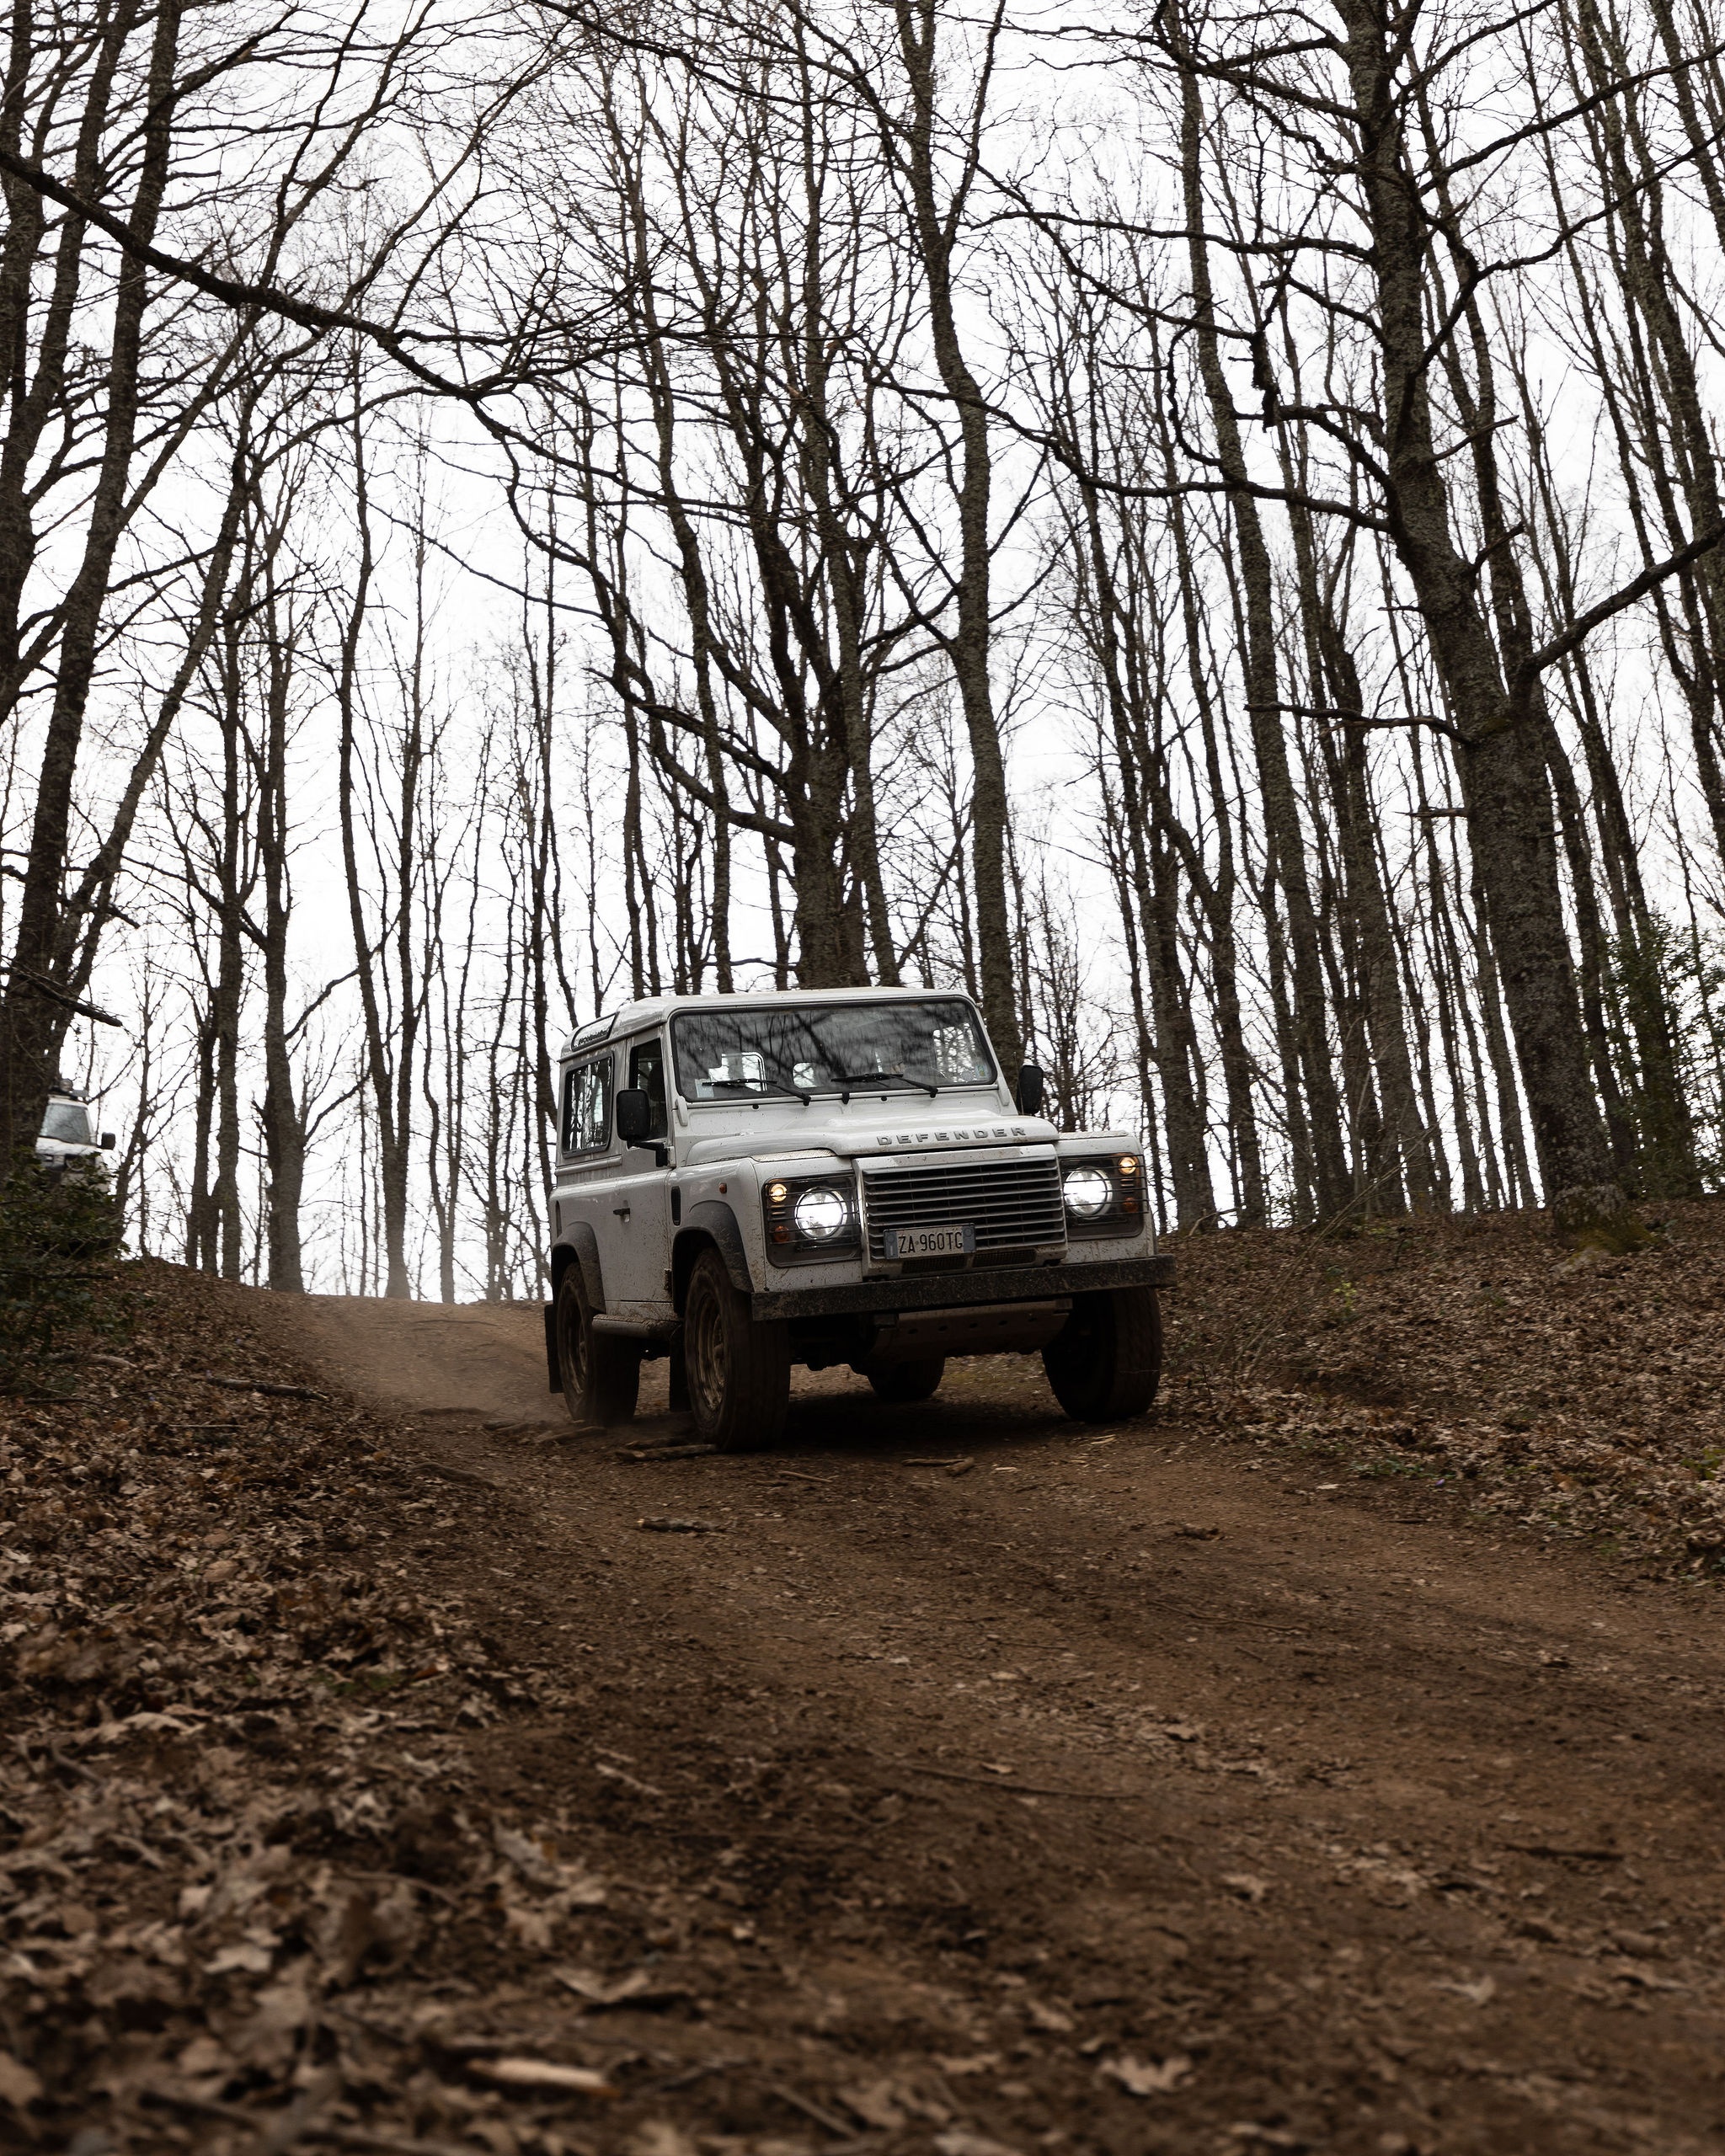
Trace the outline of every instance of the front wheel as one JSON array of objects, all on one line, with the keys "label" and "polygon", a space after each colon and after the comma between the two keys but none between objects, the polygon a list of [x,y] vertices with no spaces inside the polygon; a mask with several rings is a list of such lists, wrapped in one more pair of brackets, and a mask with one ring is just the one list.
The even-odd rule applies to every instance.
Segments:
[{"label": "front wheel", "polygon": [[1163,1337],[1156,1289],[1137,1287],[1091,1292],[1078,1295],[1065,1327],[1042,1352],[1044,1369],[1056,1399],[1069,1417],[1080,1422],[1106,1422],[1140,1415],[1148,1408],[1158,1390]]},{"label": "front wheel", "polygon": [[916,1404],[930,1399],[943,1382],[945,1358],[938,1357],[867,1366],[862,1371],[879,1398],[893,1404]]},{"label": "front wheel", "polygon": [[639,1348],[629,1342],[593,1331],[593,1314],[578,1262],[569,1265],[560,1281],[556,1299],[554,1324],[559,1379],[565,1403],[572,1420],[579,1426],[609,1428],[628,1422],[634,1415],[638,1396],[641,1357]]},{"label": "front wheel", "polygon": [[788,1327],[783,1321],[754,1322],[746,1297],[733,1288],[721,1253],[711,1247],[700,1254],[691,1277],[684,1312],[683,1346],[689,1401],[697,1436],[724,1453],[770,1446],[781,1435],[789,1407],[790,1364]]}]

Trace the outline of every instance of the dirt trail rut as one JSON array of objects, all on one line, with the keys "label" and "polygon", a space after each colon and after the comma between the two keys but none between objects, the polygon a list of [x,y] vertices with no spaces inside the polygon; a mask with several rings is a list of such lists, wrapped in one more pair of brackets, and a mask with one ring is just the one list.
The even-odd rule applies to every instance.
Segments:
[{"label": "dirt trail rut", "polygon": [[[721,1995],[686,2052],[699,2069],[675,2115],[689,2136],[760,2131],[761,2089],[792,2088],[784,2144],[981,2155],[1035,2150],[1684,2151],[1725,2148],[1725,1892],[1718,1765],[1725,1671],[1710,1598],[1483,1533],[1441,1495],[1368,1497],[1201,1442],[1175,1417],[1097,1433],[1061,1421],[1032,1361],[959,1364],[927,1407],[886,1409],[848,1374],[800,1380],[785,1442],[761,1457],[630,1462],[625,1436],[571,1442],[546,1384],[537,1310],[457,1310],[312,1298],[293,1337],[335,1380],[412,1412],[429,1457],[484,1492],[460,1529],[412,1552],[441,1584],[463,1583],[499,1626],[542,1635],[589,1677],[590,1709],[498,1769],[540,1776],[633,1823],[728,1915],[695,1951]],[[661,1377],[649,1370],[639,1436],[667,1435]]]}]

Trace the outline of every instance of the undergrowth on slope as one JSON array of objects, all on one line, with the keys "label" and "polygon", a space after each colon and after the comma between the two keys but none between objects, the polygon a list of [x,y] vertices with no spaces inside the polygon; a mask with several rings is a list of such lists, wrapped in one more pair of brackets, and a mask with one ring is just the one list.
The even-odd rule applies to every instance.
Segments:
[{"label": "undergrowth on slope", "polygon": [[1383,1222],[1342,1242],[1288,1230],[1244,1231],[1179,1242],[1180,1284],[1169,1298],[1167,1413],[1196,1418],[1225,1438],[1277,1450],[1322,1447],[1344,1473],[1365,1483],[1402,1478],[1463,1491],[1473,1508],[1550,1537],[1584,1538],[1699,1580],[1725,1575],[1725,1411],[1718,1377],[1725,1322],[1725,1201],[1700,1200],[1661,1208],[1653,1244],[1627,1257],[1556,1249],[1540,1213]]},{"label": "undergrowth on slope", "polygon": [[122,1336],[130,1324],[130,1300],[114,1262],[120,1248],[118,1221],[105,1164],[74,1159],[58,1174],[29,1154],[19,1156],[0,1193],[0,1392],[55,1396],[77,1393],[76,1344]]}]

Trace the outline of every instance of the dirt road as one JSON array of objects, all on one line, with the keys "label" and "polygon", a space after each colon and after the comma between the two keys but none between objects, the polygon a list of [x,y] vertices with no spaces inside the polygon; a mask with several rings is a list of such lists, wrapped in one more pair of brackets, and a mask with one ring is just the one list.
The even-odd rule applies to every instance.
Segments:
[{"label": "dirt road", "polygon": [[[547,1790],[622,1845],[665,1911],[659,1932],[593,1942],[659,2010],[608,2014],[609,2040],[666,2062],[670,2079],[561,2146],[636,2151],[857,2149],[980,2156],[1008,2150],[1660,2151],[1725,2148],[1719,1711],[1725,1677],[1712,1595],[1481,1532],[1449,1492],[1343,1484],[1170,1422],[1085,1433],[1059,1418],[1033,1361],[960,1364],[928,1407],[889,1410],[849,1376],[801,1380],[785,1444],[766,1457],[629,1460],[622,1438],[572,1442],[545,1385],[538,1313],[315,1299],[293,1306],[292,1344],[334,1379],[403,1411],[457,1496],[445,1524],[379,1550],[376,1561],[466,1592],[491,1628],[579,1678],[579,1712],[468,1737],[475,1776]],[[644,1389],[638,1444],[674,1438],[660,1381]]]}]

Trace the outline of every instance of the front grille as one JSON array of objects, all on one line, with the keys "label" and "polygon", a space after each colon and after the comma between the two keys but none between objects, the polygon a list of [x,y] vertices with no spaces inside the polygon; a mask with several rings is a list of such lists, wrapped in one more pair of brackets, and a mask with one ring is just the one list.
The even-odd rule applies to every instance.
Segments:
[{"label": "front grille", "polygon": [[884,1229],[970,1224],[978,1252],[1062,1244],[1065,1237],[1064,1203],[1059,1165],[1053,1160],[972,1161],[960,1158],[862,1174],[870,1257],[884,1259]]}]

